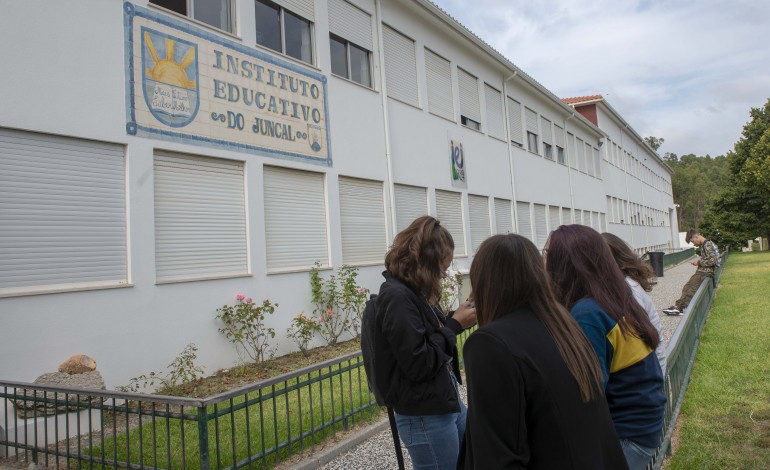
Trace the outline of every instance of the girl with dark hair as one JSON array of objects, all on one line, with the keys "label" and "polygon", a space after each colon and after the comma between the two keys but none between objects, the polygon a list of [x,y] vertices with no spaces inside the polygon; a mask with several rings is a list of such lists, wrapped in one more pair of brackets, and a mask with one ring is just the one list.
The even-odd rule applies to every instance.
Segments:
[{"label": "girl with dark hair", "polygon": [[560,302],[570,310],[595,350],[602,370],[604,391],[612,418],[628,464],[632,470],[645,468],[652,459],[660,441],[665,401],[662,372],[657,358],[653,352],[660,342],[658,333],[645,312],[636,301],[613,257],[607,244],[598,232],[583,225],[564,225],[552,232],[546,245],[545,263]]},{"label": "girl with dark hair", "polygon": [[[660,338],[662,338],[662,324],[658,313],[651,298],[648,293],[653,289],[651,279],[655,276],[652,268],[641,260],[622,239],[612,233],[601,233],[602,236],[607,243],[618,266],[624,275],[626,282],[632,290],[634,297],[647,314],[651,322],[657,331]],[[655,350],[664,378],[666,371],[666,359],[665,344],[661,340]]]},{"label": "girl with dark hair", "polygon": [[471,265],[470,277],[480,328],[468,338],[463,349],[468,393],[468,419],[465,438],[457,468],[480,469],[513,468],[544,469],[582,468],[589,469],[622,469],[627,467],[601,389],[601,370],[590,344],[577,323],[555,297],[538,251],[534,244],[519,234],[492,236],[482,243]]},{"label": "girl with dark hair", "polygon": [[450,233],[434,217],[422,216],[397,235],[385,258],[385,279],[375,300],[375,327],[377,331],[374,337],[375,381],[383,386],[382,392],[387,406],[394,408],[398,432],[408,450],[414,469],[446,469],[455,467],[466,424],[466,408],[459,395],[457,385],[461,381],[456,340],[456,335],[476,323],[476,312],[469,302],[464,302],[447,318],[438,306],[441,293],[441,281],[453,259],[454,243]]}]

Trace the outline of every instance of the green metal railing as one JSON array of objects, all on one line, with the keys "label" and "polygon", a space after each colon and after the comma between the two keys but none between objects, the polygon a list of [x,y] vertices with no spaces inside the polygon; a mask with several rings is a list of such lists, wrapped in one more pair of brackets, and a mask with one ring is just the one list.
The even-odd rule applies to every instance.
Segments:
[{"label": "green metal railing", "polygon": [[687,307],[679,324],[667,347],[667,368],[665,380],[665,389],[667,400],[664,418],[663,436],[652,464],[648,467],[657,470],[661,468],[665,457],[671,454],[671,440],[674,429],[690,378],[702,332],[728,253],[726,251],[722,257],[723,264],[715,270],[714,277],[705,279],[702,283]]},{"label": "green metal railing", "polygon": [[[37,462],[56,468],[165,468],[169,469],[270,468],[288,456],[315,445],[338,430],[378,418],[379,410],[367,385],[360,351],[277,377],[203,399],[164,396],[113,391],[73,389],[35,384],[0,381],[0,401],[7,412],[0,422],[0,457]],[[66,412],[54,414],[55,409]]]},{"label": "green metal railing", "polygon": [[683,249],[685,250],[675,251],[671,251],[667,253],[663,256],[663,261],[664,269],[678,264],[692,257],[695,253],[693,248]]}]

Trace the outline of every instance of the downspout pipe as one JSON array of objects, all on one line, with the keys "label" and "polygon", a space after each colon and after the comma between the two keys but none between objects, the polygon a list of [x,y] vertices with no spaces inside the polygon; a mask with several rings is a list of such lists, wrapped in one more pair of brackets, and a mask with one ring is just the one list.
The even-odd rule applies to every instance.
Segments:
[{"label": "downspout pipe", "polygon": [[381,17],[381,0],[374,0],[376,20],[378,51],[378,58],[381,102],[383,119],[383,125],[385,152],[386,172],[386,183],[390,208],[389,215],[386,219],[390,226],[386,232],[389,234],[387,244],[389,247],[397,232],[395,200],[392,161],[392,153],[390,140],[389,121],[387,89],[384,58],[384,52],[383,31]]}]

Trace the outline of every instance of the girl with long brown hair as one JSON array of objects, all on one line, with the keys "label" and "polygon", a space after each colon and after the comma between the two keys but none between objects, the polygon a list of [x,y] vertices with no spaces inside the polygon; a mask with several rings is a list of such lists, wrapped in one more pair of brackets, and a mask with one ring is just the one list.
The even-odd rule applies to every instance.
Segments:
[{"label": "girl with long brown hair", "polygon": [[453,259],[454,243],[450,233],[434,217],[422,216],[397,235],[385,258],[385,279],[375,300],[374,379],[382,392],[387,406],[394,409],[398,432],[408,450],[414,469],[444,469],[455,468],[460,444],[465,430],[466,408],[459,395],[458,384],[461,380],[456,342],[456,335],[476,322],[475,309],[466,301],[447,317],[438,305],[441,292],[441,281]]},{"label": "girl with long brown hair", "polygon": [[645,468],[652,459],[660,442],[665,401],[662,371],[654,351],[660,341],[659,334],[640,305],[636,301],[613,257],[609,247],[600,234],[591,228],[580,225],[563,225],[552,232],[546,244],[545,263],[554,285],[557,298],[571,313],[583,330],[595,351],[602,371],[602,384],[613,421],[629,466],[633,470]]},{"label": "girl with long brown hair", "polygon": [[625,461],[601,389],[601,370],[591,345],[579,326],[554,295],[539,252],[532,242],[517,234],[493,235],[482,243],[471,265],[470,278],[480,328],[468,338],[463,349],[468,395],[468,419],[465,438],[457,468],[525,468],[534,469],[571,468],[616,469],[625,468]]},{"label": "girl with long brown hair", "polygon": [[[631,289],[634,297],[647,314],[652,324],[658,332],[662,339],[662,324],[658,313],[651,298],[648,293],[652,290],[654,274],[652,268],[641,260],[621,238],[613,234],[605,232],[601,234],[607,243],[618,266],[624,275],[626,282]],[[666,372],[666,357],[665,344],[661,340],[655,350],[664,376]]]}]

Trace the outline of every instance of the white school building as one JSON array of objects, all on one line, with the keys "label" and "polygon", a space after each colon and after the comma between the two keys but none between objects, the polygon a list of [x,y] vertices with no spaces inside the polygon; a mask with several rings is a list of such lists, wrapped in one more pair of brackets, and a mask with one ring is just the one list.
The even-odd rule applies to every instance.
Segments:
[{"label": "white school building", "polygon": [[358,267],[360,285],[377,292],[385,253],[395,234],[418,215],[433,214],[450,230],[456,243],[455,268],[466,272],[480,243],[492,233],[518,232],[542,248],[550,231],[562,224],[579,223],[620,235],[640,253],[679,246],[670,169],[630,125],[634,116],[621,116],[599,95],[563,100],[428,0],[29,0],[3,2],[0,30],[0,379],[31,381],[77,353],[93,356],[109,389],[129,382],[130,378],[165,368],[190,342],[198,345],[198,363],[210,374],[237,362],[235,348],[217,329],[216,310],[239,294],[280,304],[267,323],[275,329],[279,355],[297,349],[284,335],[293,315],[312,311],[309,271],[318,262],[326,275],[344,264]]}]

